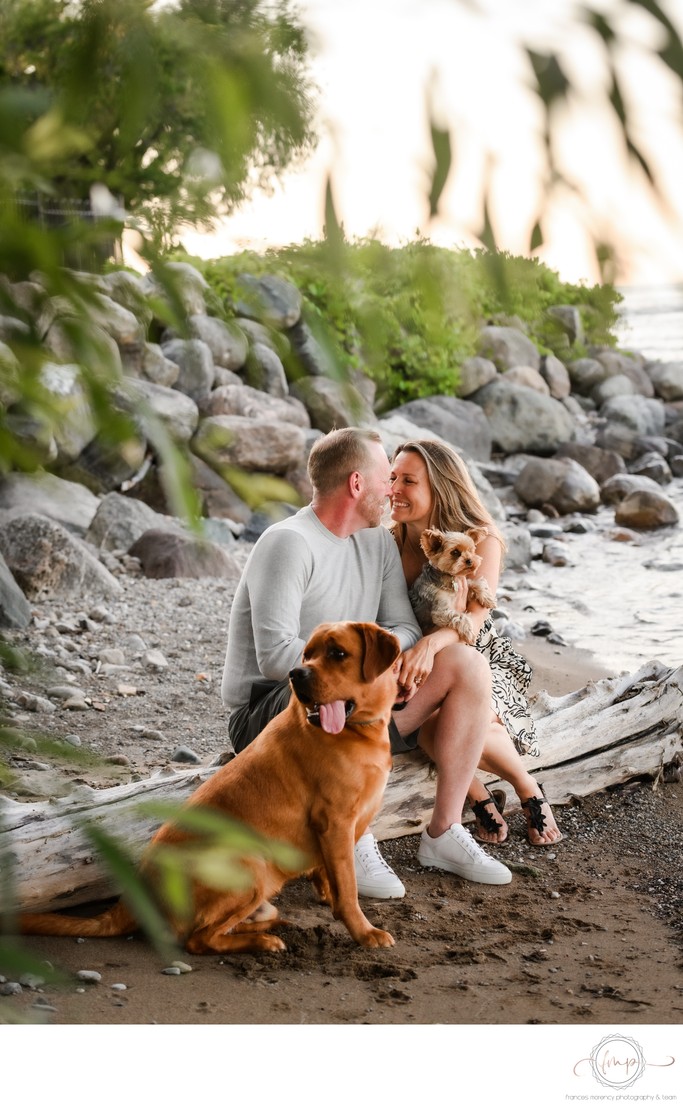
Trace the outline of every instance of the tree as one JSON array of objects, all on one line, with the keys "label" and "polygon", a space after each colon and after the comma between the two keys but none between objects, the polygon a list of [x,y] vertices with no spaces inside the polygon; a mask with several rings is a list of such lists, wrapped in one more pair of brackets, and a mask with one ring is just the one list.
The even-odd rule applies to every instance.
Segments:
[{"label": "tree", "polygon": [[244,197],[252,184],[265,182],[310,146],[312,98],[305,70],[306,46],[303,32],[283,0],[271,5],[261,0],[179,0],[172,6],[157,7],[151,0],[82,0],[77,6],[67,0],[6,0],[0,13],[0,125],[0,152],[3,157],[28,155],[28,165],[15,164],[14,186],[43,188],[63,199],[89,200],[92,187],[106,188],[161,246],[168,246],[175,230],[183,224],[207,224]]}]

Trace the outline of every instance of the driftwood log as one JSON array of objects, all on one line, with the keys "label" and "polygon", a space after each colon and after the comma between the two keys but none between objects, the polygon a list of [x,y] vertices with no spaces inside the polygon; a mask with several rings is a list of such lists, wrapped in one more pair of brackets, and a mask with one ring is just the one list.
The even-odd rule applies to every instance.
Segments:
[{"label": "driftwood log", "polygon": [[[557,806],[639,776],[656,777],[683,749],[683,666],[673,670],[653,661],[634,673],[590,683],[583,689],[555,699],[542,692],[531,705],[543,749],[541,758],[527,758],[529,770],[542,782],[548,800]],[[13,898],[24,910],[57,909],[106,898],[117,891],[114,880],[104,868],[80,826],[86,820],[116,836],[137,858],[150,839],[156,825],[138,810],[141,799],[185,799],[215,768],[181,771],[167,770],[143,781],[103,790],[80,786],[63,798],[38,803],[22,803],[0,798],[0,865],[14,880],[0,882],[7,895],[8,884],[13,884]],[[418,752],[396,757],[382,810],[373,828],[379,841],[421,831],[429,818],[435,791],[435,775],[429,762]],[[503,782],[510,812],[520,807],[511,787]]]}]

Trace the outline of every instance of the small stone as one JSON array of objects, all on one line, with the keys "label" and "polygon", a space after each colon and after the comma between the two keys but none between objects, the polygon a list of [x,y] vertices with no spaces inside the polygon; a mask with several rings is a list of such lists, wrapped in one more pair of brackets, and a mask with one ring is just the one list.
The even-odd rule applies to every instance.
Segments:
[{"label": "small stone", "polygon": [[91,984],[95,984],[100,982],[102,978],[100,973],[94,970],[79,970],[76,975],[78,979],[85,983]]},{"label": "small stone", "polygon": [[167,975],[181,975],[181,970],[176,965],[172,965],[161,970],[162,974]]},{"label": "small stone", "polygon": [[111,985],[111,990],[121,992],[127,990],[127,985],[124,983],[115,983]]},{"label": "small stone", "polygon": [[551,891],[550,894],[550,898],[554,899],[558,899],[561,898],[560,893],[556,891]]},{"label": "small stone", "polygon": [[74,684],[69,684],[65,685],[59,685],[48,688],[46,694],[50,699],[67,700],[77,697],[85,698],[86,692]]},{"label": "small stone", "polygon": [[125,754],[115,754],[106,758],[105,761],[107,764],[121,766],[130,766],[130,760]]},{"label": "small stone", "polygon": [[546,637],[552,633],[552,628],[549,622],[545,620],[538,620],[530,627],[530,633],[535,636]]},{"label": "small stone", "polygon": [[158,672],[162,671],[168,668],[168,661],[161,651],[157,649],[152,649],[143,654],[142,662],[145,669]]},{"label": "small stone", "polygon": [[134,686],[126,684],[119,684],[117,687],[118,694],[124,697],[130,696],[134,696],[138,694],[138,689]]},{"label": "small stone", "polygon": [[165,736],[162,731],[149,728],[145,728],[140,730],[140,736],[146,740],[155,741],[165,741]]},{"label": "small stone", "polygon": [[172,962],[172,966],[177,968],[181,974],[191,973],[193,971],[191,966],[179,960],[175,960],[177,961]]},{"label": "small stone", "polygon": [[23,994],[23,989],[20,983],[16,982],[8,982],[0,985],[0,995],[6,996]]},{"label": "small stone", "polygon": [[171,760],[175,762],[195,764],[200,763],[200,757],[192,750],[185,746],[178,746],[172,755]]},{"label": "small stone", "polygon": [[86,711],[90,708],[84,698],[77,696],[63,702],[63,706],[65,710]]},{"label": "small stone", "polygon": [[117,648],[107,648],[99,652],[98,659],[102,664],[119,665],[125,665],[125,656],[122,650]]},{"label": "small stone", "polygon": [[146,649],[146,644],[140,636],[136,634],[130,634],[126,641],[126,645],[129,651],[135,654],[143,653]]},{"label": "small stone", "polygon": [[99,623],[104,623],[111,624],[115,622],[115,618],[111,612],[101,604],[92,608],[89,612],[89,618]]}]

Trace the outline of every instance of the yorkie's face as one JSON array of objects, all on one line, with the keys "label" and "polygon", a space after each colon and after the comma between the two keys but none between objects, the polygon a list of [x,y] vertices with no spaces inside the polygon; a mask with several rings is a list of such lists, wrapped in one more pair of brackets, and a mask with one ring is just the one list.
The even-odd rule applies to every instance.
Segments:
[{"label": "yorkie's face", "polygon": [[460,575],[470,576],[477,572],[482,560],[475,552],[475,542],[468,534],[459,532],[444,532],[434,529],[428,529],[421,534],[420,545],[430,564],[436,569],[453,577]]}]

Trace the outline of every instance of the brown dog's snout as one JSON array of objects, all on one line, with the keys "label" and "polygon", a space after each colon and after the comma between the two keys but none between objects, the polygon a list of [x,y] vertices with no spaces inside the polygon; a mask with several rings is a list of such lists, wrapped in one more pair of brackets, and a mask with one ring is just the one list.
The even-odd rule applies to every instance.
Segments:
[{"label": "brown dog's snout", "polygon": [[291,670],[288,675],[294,689],[297,695],[304,698],[308,695],[306,690],[313,674],[311,668],[299,667]]}]

